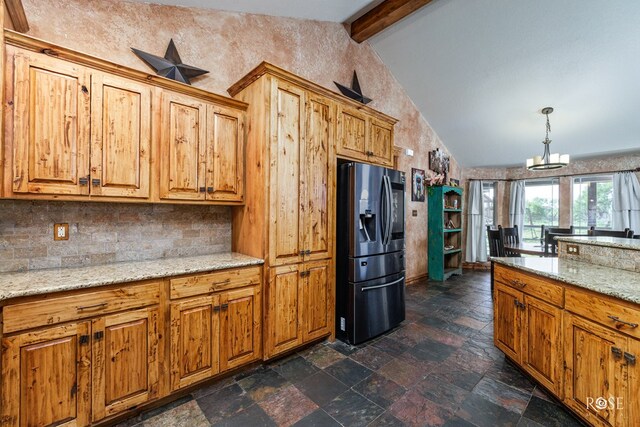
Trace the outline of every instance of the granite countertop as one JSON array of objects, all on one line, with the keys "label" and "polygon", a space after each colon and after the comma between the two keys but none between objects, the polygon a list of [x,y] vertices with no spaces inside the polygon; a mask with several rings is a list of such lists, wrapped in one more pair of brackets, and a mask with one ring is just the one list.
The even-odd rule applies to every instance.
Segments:
[{"label": "granite countertop", "polygon": [[199,256],[176,258],[168,258],[144,261],[116,263],[96,266],[73,268],[60,268],[0,274],[0,301],[20,297],[86,288],[187,274],[263,264],[264,260],[237,253],[230,252]]},{"label": "granite countertop", "polygon": [[636,250],[640,251],[640,239],[634,239],[600,236],[557,236],[556,240],[565,242],[576,243],[625,249]]},{"label": "granite countertop", "polygon": [[640,304],[640,273],[618,269],[562,258],[538,257],[489,257],[494,262],[526,271],[563,282],[634,303]]}]

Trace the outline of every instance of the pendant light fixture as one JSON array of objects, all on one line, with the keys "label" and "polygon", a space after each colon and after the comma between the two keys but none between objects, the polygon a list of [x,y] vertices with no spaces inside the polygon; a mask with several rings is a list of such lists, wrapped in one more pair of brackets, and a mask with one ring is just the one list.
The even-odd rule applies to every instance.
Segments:
[{"label": "pendant light fixture", "polygon": [[529,170],[549,170],[561,168],[569,164],[569,155],[565,154],[561,155],[557,153],[551,154],[549,146],[551,142],[549,138],[550,126],[549,115],[554,111],[552,107],[546,107],[541,110],[542,114],[546,114],[546,134],[545,138],[542,142],[544,145],[544,152],[542,156],[535,156],[526,160],[526,165]]}]

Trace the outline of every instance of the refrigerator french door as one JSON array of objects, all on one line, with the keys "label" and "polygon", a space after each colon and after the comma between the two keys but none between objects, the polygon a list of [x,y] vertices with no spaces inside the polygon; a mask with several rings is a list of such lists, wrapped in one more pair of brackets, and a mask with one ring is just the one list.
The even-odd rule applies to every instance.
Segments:
[{"label": "refrigerator french door", "polygon": [[403,172],[355,162],[340,164],[338,178],[336,290],[336,334],[338,338],[351,344],[358,344],[383,333],[400,324],[405,319],[405,273],[404,240],[405,227],[404,214],[405,176]]}]

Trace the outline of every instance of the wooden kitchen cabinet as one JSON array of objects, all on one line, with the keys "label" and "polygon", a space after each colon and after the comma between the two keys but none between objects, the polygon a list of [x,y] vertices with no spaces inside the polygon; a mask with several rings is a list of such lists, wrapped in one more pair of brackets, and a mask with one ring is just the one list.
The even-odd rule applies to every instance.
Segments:
[{"label": "wooden kitchen cabinet", "polygon": [[176,390],[213,376],[220,371],[219,357],[220,347],[218,336],[220,325],[220,295],[210,295],[171,303],[171,389]]},{"label": "wooden kitchen cabinet", "polygon": [[523,283],[519,290],[497,280],[494,285],[494,342],[497,347],[558,397],[562,398],[562,365],[563,357],[561,345],[562,341],[562,309],[524,292],[529,290],[526,276],[520,275],[514,277],[515,283]]},{"label": "wooden kitchen cabinet", "polygon": [[159,329],[158,320],[159,310],[157,306],[100,317],[92,321],[92,392],[93,400],[92,419],[96,421],[115,415],[125,410],[145,403],[158,397],[159,373],[160,362],[159,357]]},{"label": "wooden kitchen cabinet", "polygon": [[561,283],[542,276],[507,267],[494,263],[494,344],[536,380],[560,399],[572,410],[591,425],[601,427],[636,427],[640,414],[640,377],[638,361],[640,354],[639,326],[640,310],[636,304]]},{"label": "wooden kitchen cabinet", "polygon": [[2,389],[0,395],[0,425],[5,426],[85,426],[90,423],[91,403],[91,365],[90,322],[84,321],[27,332],[2,339]]},{"label": "wooden kitchen cabinet", "polygon": [[326,335],[331,331],[331,327],[334,320],[330,315],[332,311],[331,308],[335,305],[332,291],[331,280],[331,260],[323,260],[319,261],[304,262],[303,267],[304,277],[302,283],[300,321],[302,332],[302,338],[304,342],[308,342],[312,340]]},{"label": "wooden kitchen cabinet", "polygon": [[[196,275],[186,279],[197,285],[209,280],[213,289],[220,283],[233,288],[220,292],[182,299],[171,302],[171,346],[171,374],[171,389],[175,391],[218,374],[262,358],[262,309],[260,271],[253,268],[243,269],[249,275],[242,275],[242,279],[237,281],[230,276],[225,280],[220,280],[223,272],[206,275]],[[177,279],[177,284],[185,279]]]},{"label": "wooden kitchen cabinet", "polygon": [[206,104],[199,100],[180,94],[166,92],[162,93],[162,116],[160,130],[161,139],[160,144],[160,199],[193,200],[205,201],[206,192],[206,154],[207,150],[206,135]]},{"label": "wooden kitchen cabinet", "polygon": [[120,77],[94,71],[91,77],[92,81],[91,100],[91,196],[100,196],[148,198],[150,194],[151,110],[152,87]]},{"label": "wooden kitchen cabinet", "polygon": [[368,148],[367,133],[368,129],[367,122],[367,116],[355,108],[339,105],[337,109],[337,142],[336,151],[339,156],[343,156],[357,160],[368,161]]},{"label": "wooden kitchen cabinet", "polygon": [[233,212],[234,251],[265,258],[265,275],[268,279],[265,288],[264,337],[264,358],[271,358],[311,341],[332,334],[335,328],[333,298],[336,274],[328,267],[333,265],[335,230],[336,106],[344,101],[342,97],[277,67],[263,63],[229,90],[232,95],[249,104],[248,119],[247,168],[253,171],[250,179],[246,181],[246,194],[253,202],[237,209]]},{"label": "wooden kitchen cabinet", "polygon": [[245,288],[228,291],[221,294],[220,299],[221,314],[220,323],[220,363],[221,371],[229,370],[256,360],[261,357],[262,323],[261,297],[260,286],[251,286]]},{"label": "wooden kitchen cabinet", "polygon": [[88,68],[41,54],[7,46],[7,53],[14,67],[13,79],[7,90],[13,90],[13,106],[15,114],[13,124],[13,163],[11,180],[13,192],[67,195],[89,195],[89,177],[91,113],[90,108],[91,73]]},{"label": "wooden kitchen cabinet", "polygon": [[265,334],[265,357],[269,358],[295,348],[301,344],[329,334],[333,325],[332,309],[333,305],[333,300],[330,265],[332,260],[321,260],[271,268],[267,291]]},{"label": "wooden kitchen cabinet", "polygon": [[243,112],[206,103],[185,95],[165,91],[162,96],[162,110],[160,151],[161,160],[160,199],[201,201],[243,201],[243,164],[244,116]]},{"label": "wooden kitchen cabinet", "polygon": [[369,124],[369,135],[370,139],[369,144],[370,150],[370,162],[390,167],[393,165],[393,123],[382,121],[371,117]]},{"label": "wooden kitchen cabinet", "polygon": [[494,288],[493,298],[494,304],[494,344],[508,356],[520,364],[522,351],[522,316],[519,304],[523,304],[523,292],[517,291],[510,287],[496,281]]},{"label": "wooden kitchen cabinet", "polygon": [[[628,364],[623,355],[629,350],[627,337],[619,333],[569,313],[565,313],[565,353],[564,357],[566,364],[565,376],[566,392],[564,402],[592,424],[598,426],[632,426],[629,409],[638,395],[629,396],[627,388]],[[594,401],[599,398],[607,399],[605,408],[598,408]],[[621,398],[622,410],[616,407],[619,398]],[[613,406],[608,402],[610,397],[614,397]]]},{"label": "wooden kitchen cabinet", "polygon": [[393,166],[393,128],[395,121],[380,120],[356,108],[342,105],[338,105],[337,114],[337,143],[336,150],[338,156],[388,167]]},{"label": "wooden kitchen cabinet", "polygon": [[151,86],[103,73],[42,54],[9,47],[14,59],[14,107],[16,112],[14,122],[14,192],[63,195],[82,195],[149,198],[151,137]]},{"label": "wooden kitchen cabinet", "polygon": [[4,150],[6,159],[2,195],[9,198],[35,199],[203,203],[240,204],[244,199],[244,153],[246,104],[166,79],[140,72],[9,31],[6,35],[6,117]]}]

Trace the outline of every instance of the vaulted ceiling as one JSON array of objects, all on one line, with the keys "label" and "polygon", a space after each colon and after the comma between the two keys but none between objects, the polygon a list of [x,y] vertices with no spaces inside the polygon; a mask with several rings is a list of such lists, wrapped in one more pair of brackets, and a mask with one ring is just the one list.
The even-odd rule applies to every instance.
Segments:
[{"label": "vaulted ceiling", "polygon": [[[368,41],[381,57],[448,148],[463,166],[509,166],[523,163],[526,157],[542,154],[545,124],[541,109],[549,105],[556,110],[551,115],[551,152],[569,153],[574,158],[628,152],[640,150],[640,2],[629,0],[606,2],[595,0],[434,0],[426,6],[377,35]],[[339,22],[349,21],[378,4],[379,0],[150,0],[155,3],[171,4]]]}]

